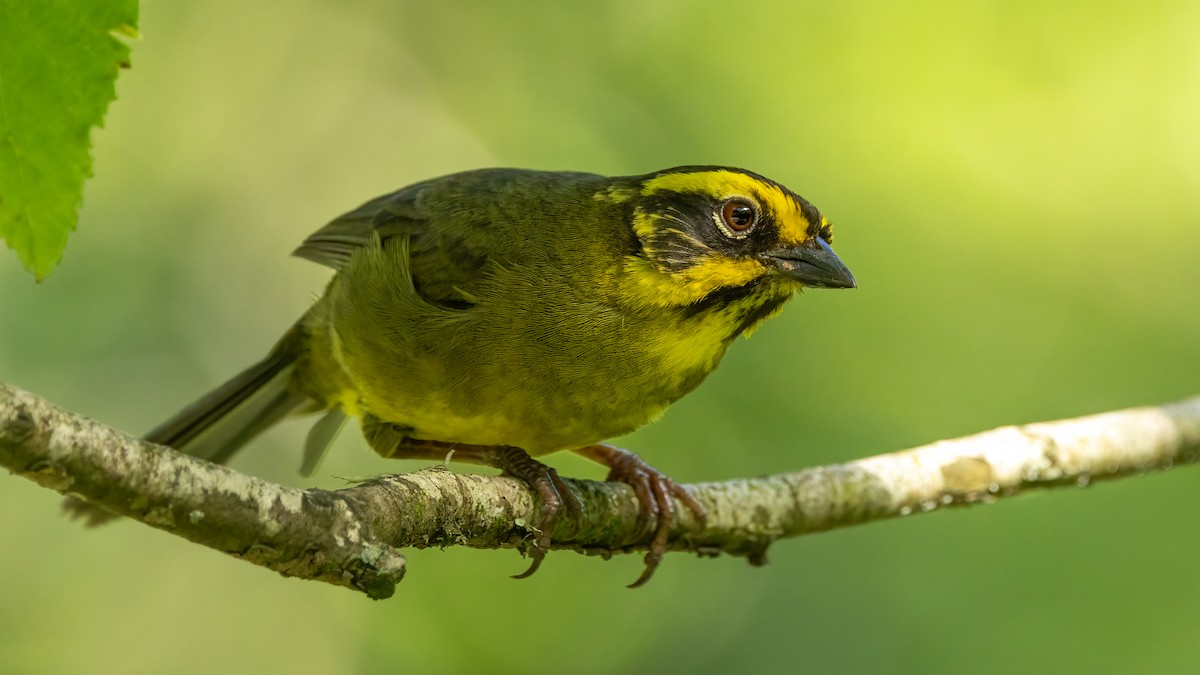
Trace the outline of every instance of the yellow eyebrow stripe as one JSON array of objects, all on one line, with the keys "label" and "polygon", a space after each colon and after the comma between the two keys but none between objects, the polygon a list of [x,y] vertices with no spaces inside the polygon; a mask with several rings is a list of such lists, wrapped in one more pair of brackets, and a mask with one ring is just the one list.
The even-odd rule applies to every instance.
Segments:
[{"label": "yellow eyebrow stripe", "polygon": [[736,171],[715,170],[681,173],[667,173],[645,181],[642,186],[642,196],[651,196],[663,192],[703,194],[718,199],[739,196],[749,197],[756,200],[776,216],[780,233],[780,243],[784,245],[798,245],[808,240],[811,224],[794,198],[776,185]]}]

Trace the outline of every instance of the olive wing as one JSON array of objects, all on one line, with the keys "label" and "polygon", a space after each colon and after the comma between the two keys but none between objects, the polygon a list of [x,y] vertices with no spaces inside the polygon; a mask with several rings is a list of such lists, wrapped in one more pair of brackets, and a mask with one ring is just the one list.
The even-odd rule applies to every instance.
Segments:
[{"label": "olive wing", "polygon": [[413,185],[372,200],[334,220],[310,236],[294,251],[294,255],[344,272],[357,251],[373,248],[381,250],[396,246],[404,258],[403,270],[411,279],[416,296],[430,304],[453,310],[466,310],[477,304],[473,289],[480,281],[488,261],[490,214],[471,214],[463,209],[445,207],[447,188],[453,188],[458,181],[444,178]]},{"label": "olive wing", "polygon": [[292,254],[340,271],[347,264],[355,251],[369,244],[376,234],[382,240],[399,235],[417,235],[428,227],[428,219],[417,206],[417,197],[428,183],[419,183],[371,200],[332,221],[311,235]]}]

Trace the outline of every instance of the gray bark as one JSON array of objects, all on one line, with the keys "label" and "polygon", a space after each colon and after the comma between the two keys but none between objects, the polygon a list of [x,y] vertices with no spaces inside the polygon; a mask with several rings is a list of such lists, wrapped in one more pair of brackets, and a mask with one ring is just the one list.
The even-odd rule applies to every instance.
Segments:
[{"label": "gray bark", "polygon": [[[439,466],[408,474],[387,475],[341,490],[298,489],[271,483],[143,441],[57,407],[27,392],[0,384],[0,465],[41,485],[289,576],[320,580],[360,590],[373,598],[388,598],[407,569],[399,548],[462,545],[479,548],[524,547],[534,539],[538,499],[526,485],[511,478],[458,474]],[[946,507],[990,501],[1034,488],[1076,486],[1197,461],[1200,456],[1200,397],[1169,405],[1131,409],[1082,418],[999,429],[890,454],[768,477],[687,486],[710,511],[703,526],[680,504],[671,549],[704,555],[733,554],[761,565],[768,546],[778,539]],[[638,520],[639,506],[632,490],[624,484],[567,480],[584,507],[578,518],[564,513],[554,530],[554,548],[606,555],[644,550],[649,538]]]}]

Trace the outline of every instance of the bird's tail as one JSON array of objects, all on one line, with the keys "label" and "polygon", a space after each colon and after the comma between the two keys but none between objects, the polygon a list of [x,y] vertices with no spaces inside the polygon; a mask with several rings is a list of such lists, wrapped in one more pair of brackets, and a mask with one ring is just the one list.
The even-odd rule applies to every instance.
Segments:
[{"label": "bird's tail", "polygon": [[[302,355],[305,342],[303,328],[298,324],[278,343],[267,357],[248,368],[146,434],[143,438],[150,442],[171,447],[184,453],[216,463],[224,463],[253,438],[311,400],[292,386],[292,379],[298,358]],[[116,515],[75,498],[67,498],[63,508],[73,516],[86,518],[89,524],[101,524]]]},{"label": "bird's tail", "polygon": [[277,349],[269,355],[183,410],[145,435],[144,440],[173,448],[190,455],[216,463],[224,463],[249,441],[309,399],[290,387],[297,354]]}]

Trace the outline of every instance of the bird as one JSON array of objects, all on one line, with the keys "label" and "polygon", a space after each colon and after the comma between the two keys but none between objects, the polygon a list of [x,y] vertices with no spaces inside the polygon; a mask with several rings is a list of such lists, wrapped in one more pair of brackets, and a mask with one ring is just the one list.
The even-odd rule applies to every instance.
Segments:
[{"label": "bird", "polygon": [[330,222],[303,241],[293,254],[334,270],[322,295],[261,360],[148,433],[144,439],[222,464],[261,432],[288,416],[323,413],[306,438],[303,473],[310,473],[348,416],[358,418],[368,446],[387,457],[464,461],[494,467],[529,484],[541,499],[536,540],[527,551],[531,563],[520,579],[537,571],[551,544],[551,533],[563,508],[578,512],[578,500],[555,470],[536,458],[558,451],[572,451],[610,468],[607,480],[630,483],[638,496],[648,542],[644,571],[631,588],[650,580],[666,552],[677,499],[702,522],[706,509],[691,493],[633,453],[604,442],[650,423],[712,373],[735,338],[751,333],[803,288],[855,288],[857,280],[834,252],[831,222],[812,204],[775,181],[743,169],[719,166],[681,166],[641,175],[610,177],[587,173],[498,168],[465,171],[419,182],[368,201]]}]

